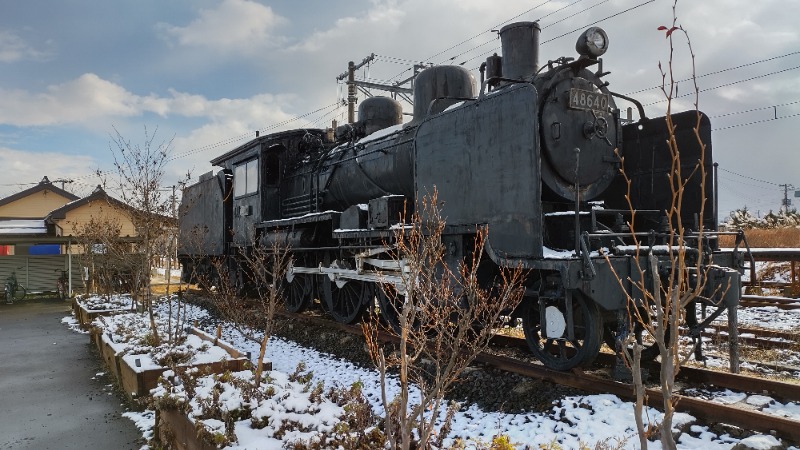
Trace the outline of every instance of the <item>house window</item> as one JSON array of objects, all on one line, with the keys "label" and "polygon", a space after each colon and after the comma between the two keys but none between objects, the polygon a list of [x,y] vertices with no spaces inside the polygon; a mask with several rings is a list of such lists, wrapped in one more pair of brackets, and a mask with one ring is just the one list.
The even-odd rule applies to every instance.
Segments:
[{"label": "house window", "polygon": [[239,197],[255,193],[258,191],[258,159],[254,159],[235,167],[234,172],[234,193],[235,197]]}]

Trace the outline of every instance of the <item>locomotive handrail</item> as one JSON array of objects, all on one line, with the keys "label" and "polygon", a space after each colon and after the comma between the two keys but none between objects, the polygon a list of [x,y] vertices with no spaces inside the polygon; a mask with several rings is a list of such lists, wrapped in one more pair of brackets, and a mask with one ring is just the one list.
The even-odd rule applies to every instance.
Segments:
[{"label": "locomotive handrail", "polygon": [[596,278],[597,272],[592,261],[590,257],[589,247],[589,243],[588,232],[583,232],[583,239],[580,240],[581,251],[581,255],[583,263],[583,273],[581,277],[585,280]]},{"label": "locomotive handrail", "polygon": [[644,111],[643,105],[638,101],[628,96],[611,91],[609,91],[612,96],[626,100],[632,103],[636,106],[640,116],[639,122],[641,122],[649,120]]}]

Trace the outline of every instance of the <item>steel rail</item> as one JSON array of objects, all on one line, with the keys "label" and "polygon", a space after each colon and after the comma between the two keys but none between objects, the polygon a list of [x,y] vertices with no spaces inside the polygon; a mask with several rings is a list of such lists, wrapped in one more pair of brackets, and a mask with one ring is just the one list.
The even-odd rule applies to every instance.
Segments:
[{"label": "steel rail", "polygon": [[[722,422],[749,430],[770,434],[774,432],[781,436],[796,441],[800,440],[800,422],[785,418],[747,409],[737,408],[722,404],[678,394],[673,395],[676,410],[688,413],[708,423]],[[595,393],[610,393],[627,400],[636,400],[632,385],[590,375],[579,371],[569,372],[557,372],[541,366],[526,363],[506,357],[484,354],[478,356],[476,360],[513,373],[545,380]],[[661,409],[657,405],[663,403],[663,396],[660,390],[647,387],[645,394],[649,405]],[[749,377],[750,387],[755,380]],[[682,373],[687,368],[681,368]]]},{"label": "steel rail", "polygon": [[[795,441],[800,441],[800,421],[793,420],[752,410],[739,408],[682,395],[676,393],[673,397],[676,410],[685,412],[709,423],[722,422],[749,430],[765,433],[774,433]],[[634,390],[632,385],[592,375],[576,369],[571,372],[558,372],[537,364],[533,364],[509,357],[493,355],[485,352],[478,355],[475,360],[512,373],[548,381],[594,393],[611,393],[627,400],[635,400]],[[772,381],[740,375],[687,367],[681,367],[678,375],[678,379],[690,379],[696,382],[706,383],[752,393],[754,384],[758,386],[759,392],[771,392],[784,399],[791,400],[800,399],[800,385]],[[359,326],[341,324],[322,317],[282,311],[282,315],[300,320],[334,328],[353,334],[361,334],[362,330]],[[647,388],[645,394],[650,406],[660,409],[657,405],[663,403],[663,395],[659,389]],[[394,334],[378,331],[378,338],[385,342],[399,342]],[[503,336],[500,341],[507,339],[525,342],[524,340]],[[614,359],[614,355],[602,354],[606,358]]]},{"label": "steel rail", "polygon": [[[748,392],[752,392],[755,380],[759,385],[759,392],[769,392],[782,399],[792,401],[800,401],[800,384],[796,384],[760,378],[751,377],[744,375],[687,366],[682,366],[676,378],[681,381],[712,384],[719,387]],[[527,343],[521,338],[499,335],[495,335],[492,339],[491,343],[502,346],[519,348],[527,350]],[[607,353],[599,353],[597,361],[602,364],[610,367],[615,361],[614,355]],[[649,370],[658,370],[659,364],[655,363],[643,364]]]},{"label": "steel rail", "polygon": [[800,299],[794,299],[794,298],[770,296],[746,295],[742,295],[740,302],[740,307],[762,307],[773,306],[779,309],[789,310],[800,309]]}]

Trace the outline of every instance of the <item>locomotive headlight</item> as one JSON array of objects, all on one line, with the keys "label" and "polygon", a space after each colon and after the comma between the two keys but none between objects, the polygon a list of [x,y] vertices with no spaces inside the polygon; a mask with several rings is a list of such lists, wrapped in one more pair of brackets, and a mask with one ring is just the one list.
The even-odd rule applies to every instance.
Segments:
[{"label": "locomotive headlight", "polygon": [[608,47],[608,37],[605,31],[598,27],[589,27],[579,38],[576,44],[576,50],[580,55],[589,57],[596,58],[604,54]]}]

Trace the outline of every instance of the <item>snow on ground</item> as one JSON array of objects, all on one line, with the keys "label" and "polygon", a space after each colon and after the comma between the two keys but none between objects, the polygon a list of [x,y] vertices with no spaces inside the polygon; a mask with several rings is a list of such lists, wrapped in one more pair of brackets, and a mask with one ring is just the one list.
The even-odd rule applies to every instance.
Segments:
[{"label": "snow on ground", "polygon": [[83,334],[88,334],[89,332],[82,329],[77,319],[73,316],[67,316],[62,318],[61,322],[63,323],[72,331]]},{"label": "snow on ground", "polygon": [[76,301],[86,309],[93,312],[108,311],[117,311],[132,310],[134,305],[132,297],[128,294],[122,295],[98,295],[93,294],[89,295],[80,295],[76,296]]},{"label": "snow on ground", "polygon": [[[604,442],[624,448],[638,448],[632,404],[608,394],[565,397],[545,413],[510,414],[498,412],[484,411],[474,405],[463,405],[453,419],[452,431],[446,444],[452,444],[455,437],[469,440],[473,443],[488,443],[494,435],[507,435],[516,448],[537,448],[555,443],[566,449],[579,448],[582,444],[593,448],[596,443]],[[326,387],[348,387],[357,382],[363,383],[363,392],[375,412],[382,415],[379,374],[374,370],[361,368],[343,360],[277,337],[271,337],[266,355],[272,362],[275,375],[293,373],[301,362],[305,364],[306,370],[312,372],[314,382],[323,382]],[[692,433],[682,433],[679,440],[679,449],[729,449],[741,442],[755,448],[767,448],[778,441],[773,437],[757,435],[740,441],[728,435],[718,435],[706,426],[696,423],[688,426]],[[800,407],[796,404],[783,404],[769,397],[759,395],[750,397],[745,400],[752,405],[766,405],[765,410],[788,417],[800,419]],[[222,328],[223,338],[242,351],[258,355],[257,343],[248,340],[230,324],[224,324]],[[237,434],[239,442],[235,448],[274,448],[275,441],[260,440],[254,429],[243,430]],[[148,437],[152,435],[152,412],[126,413]],[[198,320],[202,323],[208,314],[205,310],[188,304],[186,312],[189,323]],[[728,392],[706,394],[724,403],[743,400],[743,394]],[[675,417],[675,427],[694,422],[693,417],[678,412]],[[660,421],[660,412],[649,408],[645,415],[655,422]],[[398,391],[396,379],[390,379],[391,395]],[[650,442],[648,449],[661,449],[660,442]]]}]

